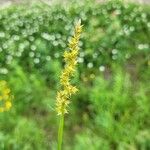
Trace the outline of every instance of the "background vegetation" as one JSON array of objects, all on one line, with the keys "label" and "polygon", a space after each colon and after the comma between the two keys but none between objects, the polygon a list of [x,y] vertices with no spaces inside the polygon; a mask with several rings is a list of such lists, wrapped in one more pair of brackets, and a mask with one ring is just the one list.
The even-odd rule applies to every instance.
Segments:
[{"label": "background vegetation", "polygon": [[69,37],[72,33],[73,26],[75,21],[81,18],[84,25],[84,29],[80,45],[81,48],[78,60],[79,64],[74,83],[78,86],[79,90],[78,94],[74,97],[70,106],[69,115],[66,116],[64,142],[63,146],[65,150],[142,150],[146,150],[150,149],[150,98],[150,84],[149,86],[150,75],[150,6],[131,4],[113,0],[105,3],[99,3],[85,0],[83,1],[71,1],[64,4],[54,4],[50,6],[41,3],[32,5],[15,5],[5,9],[0,9],[0,80],[7,80],[14,96],[13,107],[9,112],[0,113],[0,150],[55,150],[57,137],[57,116],[55,110],[55,102],[56,92],[59,87],[59,78],[61,70],[63,66],[62,55],[67,46],[66,44]]}]

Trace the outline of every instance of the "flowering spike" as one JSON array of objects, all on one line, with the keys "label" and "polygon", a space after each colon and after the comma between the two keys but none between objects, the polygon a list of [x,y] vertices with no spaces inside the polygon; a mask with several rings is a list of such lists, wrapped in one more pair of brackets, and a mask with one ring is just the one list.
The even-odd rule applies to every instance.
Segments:
[{"label": "flowering spike", "polygon": [[70,81],[70,77],[72,77],[73,76],[75,71],[75,67],[77,63],[77,58],[79,49],[79,45],[78,47],[80,37],[82,30],[81,20],[80,19],[76,25],[75,24],[74,34],[71,39],[68,45],[69,49],[69,51],[65,51],[63,57],[64,55],[65,66],[60,77],[61,90],[57,93],[56,102],[56,110],[58,114],[58,115],[62,115],[66,113],[68,113],[67,109],[69,102],[70,104],[70,99],[71,95],[76,93],[78,90],[75,86],[71,85]]}]

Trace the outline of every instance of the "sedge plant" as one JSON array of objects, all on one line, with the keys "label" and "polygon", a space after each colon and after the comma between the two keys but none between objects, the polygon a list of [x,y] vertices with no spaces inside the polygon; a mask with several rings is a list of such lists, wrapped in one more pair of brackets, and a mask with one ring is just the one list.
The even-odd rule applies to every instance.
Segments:
[{"label": "sedge plant", "polygon": [[64,52],[64,56],[65,66],[61,74],[60,79],[60,83],[61,87],[60,91],[57,92],[56,103],[56,108],[57,114],[58,114],[60,118],[58,132],[58,150],[61,150],[62,146],[63,137],[64,119],[65,114],[69,113],[68,112],[68,105],[70,102],[71,95],[76,93],[79,90],[74,86],[72,85],[70,81],[72,76],[75,74],[75,68],[77,64],[77,59],[79,51],[79,41],[82,30],[82,27],[80,19],[76,25],[75,24],[74,34],[68,44],[69,50],[68,50]]}]

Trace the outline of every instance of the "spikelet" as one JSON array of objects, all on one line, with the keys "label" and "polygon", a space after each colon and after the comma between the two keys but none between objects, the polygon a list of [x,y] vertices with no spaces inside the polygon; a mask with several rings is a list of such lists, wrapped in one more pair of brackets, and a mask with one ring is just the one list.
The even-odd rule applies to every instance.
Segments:
[{"label": "spikelet", "polygon": [[0,80],[0,101],[1,103],[0,108],[0,112],[8,111],[12,106],[12,102],[11,104],[12,99],[12,95],[9,93],[11,92],[7,85],[6,81],[2,80],[1,82]]},{"label": "spikelet", "polygon": [[75,86],[71,85],[70,80],[70,78],[74,75],[75,71],[75,69],[77,62],[77,58],[79,51],[79,47],[78,47],[80,36],[82,31],[82,27],[81,22],[80,20],[76,25],[74,31],[75,29],[74,34],[70,41],[68,45],[69,49],[69,51],[65,51],[64,54],[65,67],[64,68],[60,77],[61,90],[58,93],[57,91],[56,104],[56,110],[58,114],[58,115],[62,115],[68,112],[67,109],[69,102],[70,104],[70,99],[71,95],[76,93],[78,90]]}]

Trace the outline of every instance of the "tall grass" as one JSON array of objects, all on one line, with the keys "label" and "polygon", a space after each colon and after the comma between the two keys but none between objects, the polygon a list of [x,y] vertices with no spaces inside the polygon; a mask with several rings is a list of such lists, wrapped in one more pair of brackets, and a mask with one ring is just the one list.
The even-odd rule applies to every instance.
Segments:
[{"label": "tall grass", "polygon": [[74,30],[74,34],[70,41],[68,45],[69,45],[69,51],[65,51],[64,54],[65,67],[60,77],[61,90],[57,93],[56,104],[56,110],[58,114],[60,117],[60,121],[58,133],[58,150],[61,150],[62,144],[63,135],[64,117],[65,114],[68,113],[67,107],[68,109],[68,104],[70,103],[70,99],[71,95],[76,93],[78,89],[70,83],[70,78],[74,75],[75,71],[75,69],[77,62],[77,58],[79,50],[79,48],[78,46],[81,33],[82,29],[81,21],[79,21],[76,25]]}]

